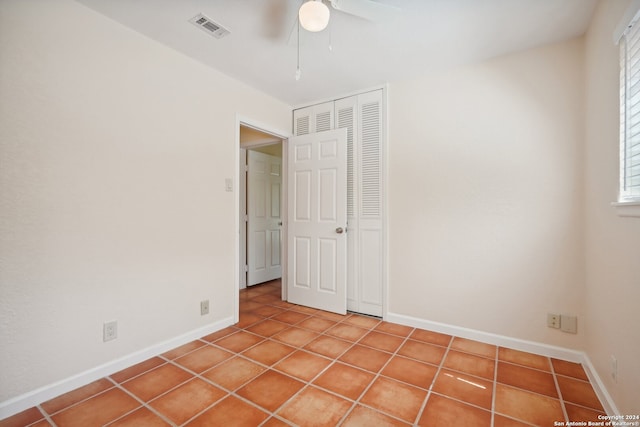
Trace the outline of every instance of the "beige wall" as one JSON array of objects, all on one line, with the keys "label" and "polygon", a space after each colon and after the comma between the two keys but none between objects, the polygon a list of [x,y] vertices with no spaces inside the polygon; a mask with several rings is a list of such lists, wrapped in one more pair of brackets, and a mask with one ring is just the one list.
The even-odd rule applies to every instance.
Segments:
[{"label": "beige wall", "polygon": [[[119,25],[70,0],[14,1],[0,3],[0,265],[0,402],[234,315],[235,194],[225,192],[225,178],[233,177],[236,170],[236,114],[277,129],[288,129],[291,122],[291,108]],[[102,343],[102,322],[115,319],[119,323],[118,340]],[[211,315],[200,317],[199,301],[209,298]]]},{"label": "beige wall", "polygon": [[[585,341],[584,269],[582,244],[583,75],[582,38],[412,80],[391,83],[389,89],[389,312],[526,340],[576,349],[583,348]],[[546,312],[572,313],[579,316],[577,336],[546,327]]]},{"label": "beige wall", "polygon": [[[586,301],[585,310],[588,314],[585,328],[587,332],[586,351],[621,413],[640,414],[640,271],[640,218],[620,218],[610,204],[616,200],[618,189],[619,121],[619,84],[618,47],[613,44],[613,33],[630,2],[609,0],[599,4],[586,37],[586,177],[585,230],[586,252]],[[618,364],[618,382],[614,382],[611,377],[611,355],[616,357]]]}]

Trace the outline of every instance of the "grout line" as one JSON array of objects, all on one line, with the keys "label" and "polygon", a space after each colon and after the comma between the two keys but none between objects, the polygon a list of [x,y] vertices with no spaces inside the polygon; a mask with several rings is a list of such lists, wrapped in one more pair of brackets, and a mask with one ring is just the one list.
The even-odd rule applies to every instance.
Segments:
[{"label": "grout line", "polygon": [[499,353],[499,346],[496,346],[495,356],[494,373],[492,394],[491,413],[491,427],[495,427],[495,406],[496,402],[497,382],[498,369]]},{"label": "grout line", "polygon": [[548,358],[552,376],[556,387],[556,392],[557,390],[559,400],[565,421],[566,422],[568,423],[569,419],[564,400],[557,378],[557,373],[556,375],[555,369],[552,362],[551,363],[551,358]]},{"label": "grout line", "polygon": [[433,387],[436,381],[439,376],[449,352],[449,351],[454,340],[454,336],[450,336],[450,339],[440,362],[437,368],[436,372],[428,389],[427,395],[416,417],[414,424],[417,424],[422,416],[428,402],[433,392]]}]

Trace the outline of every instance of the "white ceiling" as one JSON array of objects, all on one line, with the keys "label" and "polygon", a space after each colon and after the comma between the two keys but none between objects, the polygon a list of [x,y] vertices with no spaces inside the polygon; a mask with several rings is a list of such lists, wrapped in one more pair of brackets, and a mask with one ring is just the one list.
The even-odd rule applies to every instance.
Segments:
[{"label": "white ceiling", "polygon": [[[568,39],[585,33],[597,0],[376,0],[397,7],[402,10],[382,23],[373,23],[332,9],[329,27],[321,33],[310,33],[300,29],[300,50],[301,80],[295,81],[297,54],[297,10],[302,0],[76,0],[81,3],[155,40],[294,106],[346,94],[401,79],[409,78],[432,71]],[[222,39],[215,39],[187,21],[200,12],[229,29],[231,34]]]}]

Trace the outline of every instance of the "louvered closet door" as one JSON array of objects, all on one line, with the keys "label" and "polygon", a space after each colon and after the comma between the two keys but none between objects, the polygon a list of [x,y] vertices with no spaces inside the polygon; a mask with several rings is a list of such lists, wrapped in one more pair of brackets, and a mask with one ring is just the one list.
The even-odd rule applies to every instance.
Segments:
[{"label": "louvered closet door", "polygon": [[357,184],[357,205],[356,214],[358,222],[357,260],[358,266],[358,312],[381,316],[383,304],[384,261],[383,180],[383,106],[382,90],[358,95],[358,118],[359,136],[356,142],[356,148],[354,156],[356,166],[355,170],[359,178]]},{"label": "louvered closet door", "polygon": [[348,167],[347,185],[348,237],[348,272],[347,301],[349,310],[366,314],[382,316],[383,279],[384,271],[383,244],[382,187],[383,179],[382,136],[382,91],[376,91],[335,101],[336,127],[347,129],[347,145]]},{"label": "louvered closet door", "polygon": [[294,111],[294,135],[297,136],[306,135],[312,133],[322,132],[335,129],[334,122],[334,104],[332,101],[327,103],[319,104]]},{"label": "louvered closet door", "polygon": [[347,170],[346,181],[347,195],[347,307],[350,311],[379,316],[383,314],[384,255],[383,186],[383,90],[376,90],[371,92],[337,100],[333,102],[308,107],[294,111],[294,135],[304,135],[313,133],[328,126],[347,129]]}]

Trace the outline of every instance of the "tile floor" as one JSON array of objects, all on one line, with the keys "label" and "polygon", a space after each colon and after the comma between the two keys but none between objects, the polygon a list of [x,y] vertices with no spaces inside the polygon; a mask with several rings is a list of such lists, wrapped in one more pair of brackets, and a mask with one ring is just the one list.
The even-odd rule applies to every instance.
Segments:
[{"label": "tile floor", "polygon": [[114,426],[366,426],[491,426],[495,427],[553,426],[555,421],[594,421],[603,410],[581,365],[382,321],[374,318],[351,314],[343,316],[281,302],[279,280],[241,291],[241,314],[239,323],[63,395],[0,422],[0,426]]}]

